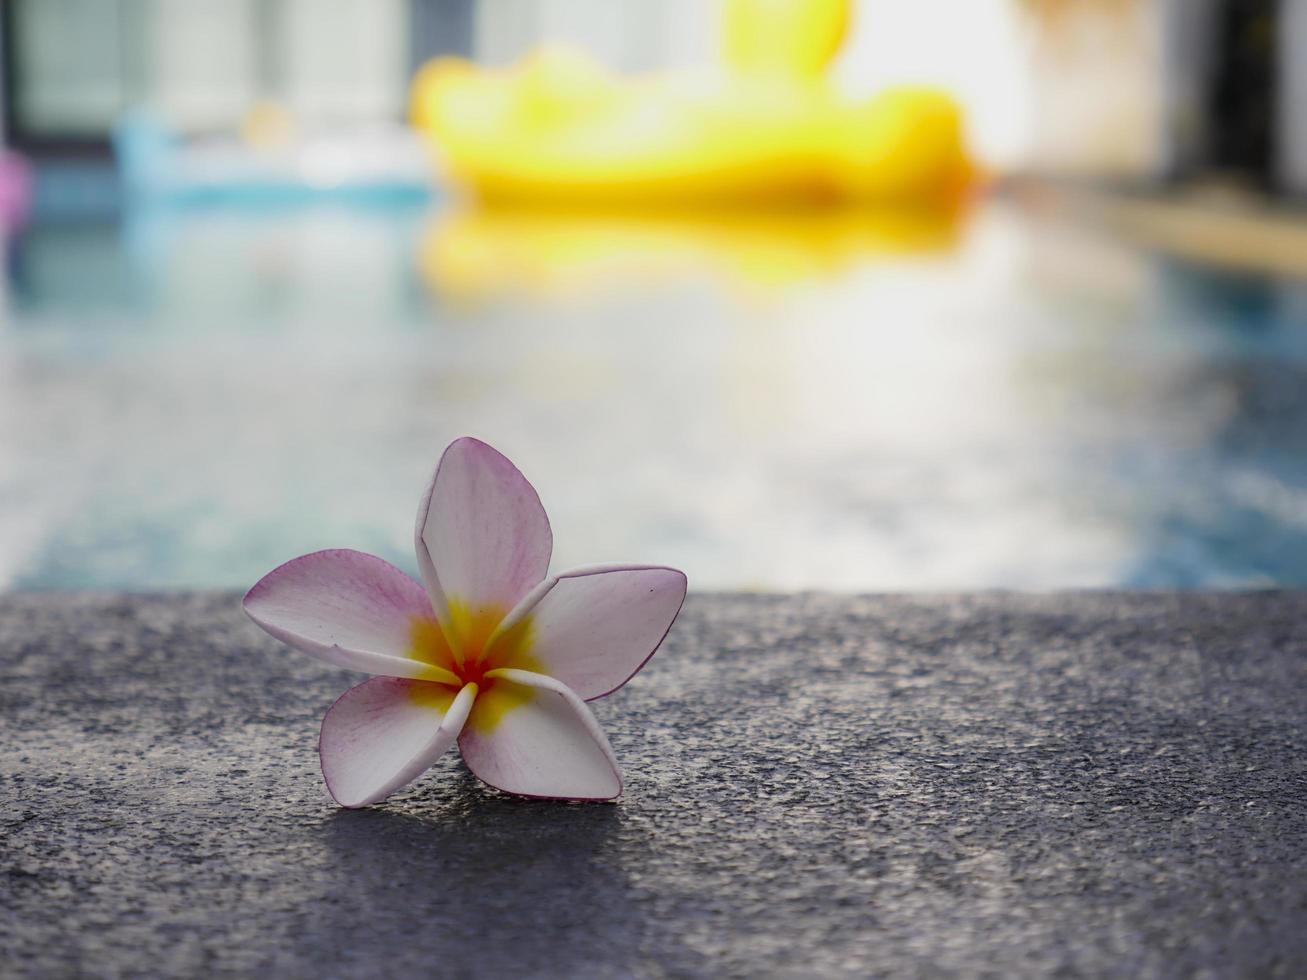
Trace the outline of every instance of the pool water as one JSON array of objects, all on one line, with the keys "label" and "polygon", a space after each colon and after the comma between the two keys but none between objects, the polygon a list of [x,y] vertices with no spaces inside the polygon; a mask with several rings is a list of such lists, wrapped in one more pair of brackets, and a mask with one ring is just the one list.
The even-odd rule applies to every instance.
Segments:
[{"label": "pool water", "polygon": [[1224,588],[1307,584],[1307,283],[1209,271],[995,202],[937,234],[807,226],[798,218],[776,226],[552,218],[494,225],[421,210],[182,211],[135,215],[114,224],[34,224],[10,244],[0,340],[0,589],[160,590],[246,586],[282,560],[323,547],[352,547],[380,554],[410,570],[413,510],[442,446],[471,433],[503,449],[537,485],[555,527],[556,567],[606,560],[665,562],[687,569],[694,589]]}]

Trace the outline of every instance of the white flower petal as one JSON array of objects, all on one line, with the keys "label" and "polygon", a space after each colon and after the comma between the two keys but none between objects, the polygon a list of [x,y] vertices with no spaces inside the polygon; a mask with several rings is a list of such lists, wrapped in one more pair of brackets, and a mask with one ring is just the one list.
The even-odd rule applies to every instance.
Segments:
[{"label": "white flower petal", "polygon": [[319,744],[322,771],[332,797],[342,806],[354,808],[377,802],[418,777],[457,739],[476,697],[476,685],[467,685],[456,693],[446,686],[399,678],[381,677],[366,681],[341,695],[324,717]]},{"label": "white flower petal", "polygon": [[329,663],[381,675],[454,681],[450,673],[413,656],[415,624],[433,628],[431,603],[421,586],[395,567],[375,556],[344,549],[321,551],[296,558],[273,570],[251,588],[242,601],[244,610],[256,624],[279,640]]},{"label": "white flower petal", "polygon": [[450,607],[456,603],[473,619],[492,609],[500,618],[546,575],[552,548],[552,531],[535,489],[505,456],[481,441],[466,436],[453,442],[445,451],[421,503],[417,520],[416,541],[419,565],[438,614],[447,625],[451,622]]},{"label": "white flower petal", "polygon": [[527,617],[530,621],[528,652],[542,672],[563,682],[584,700],[592,700],[615,691],[636,674],[664,640],[686,596],[686,576],[678,570],[661,566],[635,565],[608,565],[573,569],[545,581],[525,597],[500,626],[499,633],[505,632]]},{"label": "white flower petal", "polygon": [[564,684],[552,678],[515,668],[489,671],[485,677],[494,682],[479,698],[458,742],[467,767],[484,782],[503,791],[524,796],[577,800],[607,800],[620,795],[622,784],[619,769],[609,743],[586,704]]}]

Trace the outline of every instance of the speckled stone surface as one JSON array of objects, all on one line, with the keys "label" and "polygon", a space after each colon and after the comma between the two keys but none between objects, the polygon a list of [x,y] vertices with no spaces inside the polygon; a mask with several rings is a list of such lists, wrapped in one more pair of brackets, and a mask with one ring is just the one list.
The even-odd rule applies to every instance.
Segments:
[{"label": "speckled stone surface", "polygon": [[314,747],[321,713],[354,677],[284,649],[244,620],[233,595],[146,597],[9,596],[0,600],[0,975],[25,976],[448,976],[497,977],[957,975],[1303,976],[1307,963],[1307,594],[1189,595],[1099,595],[958,597],[692,596],[663,650],[628,687],[594,706],[625,768],[627,792],[617,805],[522,802],[481,787],[450,753],[434,771],[381,807],[341,812],[322,790]]}]

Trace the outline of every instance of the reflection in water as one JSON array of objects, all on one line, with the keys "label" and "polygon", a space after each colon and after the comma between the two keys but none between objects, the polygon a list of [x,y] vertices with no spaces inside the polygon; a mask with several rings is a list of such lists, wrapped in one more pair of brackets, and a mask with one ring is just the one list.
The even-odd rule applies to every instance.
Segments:
[{"label": "reflection in water", "polygon": [[1307,284],[1208,273],[991,203],[954,224],[825,213],[806,218],[737,216],[719,226],[676,215],[654,221],[600,214],[559,222],[538,213],[401,211],[175,212],[117,227],[34,226],[20,239],[0,351],[0,588],[240,588],[290,554],[345,545],[411,563],[411,508],[439,449],[461,434],[481,435],[514,457],[542,493],[559,541],[556,567],[635,555],[687,569],[696,588],[849,589],[1307,584]]},{"label": "reflection in water", "polygon": [[553,212],[539,209],[478,207],[453,210],[437,218],[425,238],[420,258],[423,276],[435,294],[461,299],[482,298],[515,293],[551,297],[582,296],[615,287],[643,287],[707,275],[736,290],[785,287],[808,280],[828,279],[848,270],[854,263],[888,257],[943,252],[956,245],[962,214],[960,206],[927,208],[826,208],[765,211],[739,210],[653,212],[615,211]]}]

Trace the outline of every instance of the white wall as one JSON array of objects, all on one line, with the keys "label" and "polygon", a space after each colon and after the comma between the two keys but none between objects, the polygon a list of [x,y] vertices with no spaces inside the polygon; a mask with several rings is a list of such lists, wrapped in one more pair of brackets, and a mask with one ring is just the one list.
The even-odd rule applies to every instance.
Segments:
[{"label": "white wall", "polygon": [[225,0],[221,3],[186,0],[146,0],[142,27],[146,34],[144,75],[147,79],[146,100],[165,119],[187,129],[208,130],[233,125],[246,112],[257,93],[256,32],[258,28],[256,5],[261,0]]},{"label": "white wall", "polygon": [[856,6],[850,37],[838,59],[837,76],[846,90],[863,96],[892,83],[921,83],[945,88],[963,105],[975,151],[990,164],[1014,165],[1025,159],[1032,142],[1033,109],[1030,63],[1031,38],[1019,4],[1013,0],[862,0]]},{"label": "white wall", "polygon": [[313,123],[351,122],[398,116],[405,102],[409,74],[408,11],[406,0],[281,0],[282,24],[279,34],[283,47],[283,98],[300,119]]},{"label": "white wall", "polygon": [[542,42],[555,42],[582,49],[599,62],[618,72],[634,72],[707,63],[715,59],[715,39],[718,4],[705,0],[481,0],[475,5],[475,59],[484,64],[501,67],[513,64]]},{"label": "white wall", "polygon": [[1155,175],[1166,165],[1169,148],[1166,136],[1164,71],[1165,5],[1157,0],[1133,0],[1113,3],[1061,3],[1054,14],[1033,18],[1037,38],[1033,53],[1030,91],[1034,106],[1029,166],[1045,172],[1133,177]]}]

